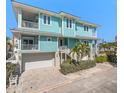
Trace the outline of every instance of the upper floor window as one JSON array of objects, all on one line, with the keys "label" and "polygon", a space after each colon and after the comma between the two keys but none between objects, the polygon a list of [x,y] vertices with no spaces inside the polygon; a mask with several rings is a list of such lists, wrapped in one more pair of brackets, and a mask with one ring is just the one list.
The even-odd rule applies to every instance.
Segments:
[{"label": "upper floor window", "polygon": [[67,19],[66,22],[66,27],[68,28],[72,28],[72,22],[74,22],[70,19]]},{"label": "upper floor window", "polygon": [[96,32],[96,28],[93,28],[93,33],[95,33]]},{"label": "upper floor window", "polygon": [[50,24],[50,16],[44,15],[43,19],[45,20],[43,21],[45,25],[46,24]]},{"label": "upper floor window", "polygon": [[84,31],[88,31],[89,29],[89,27],[88,26],[84,26]]}]

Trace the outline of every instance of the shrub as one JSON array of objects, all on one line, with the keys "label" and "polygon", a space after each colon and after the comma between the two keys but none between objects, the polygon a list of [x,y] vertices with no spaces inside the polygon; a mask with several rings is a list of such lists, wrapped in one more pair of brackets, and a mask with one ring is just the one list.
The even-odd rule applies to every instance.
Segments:
[{"label": "shrub", "polygon": [[95,60],[98,64],[99,63],[107,62],[107,57],[105,56],[98,56],[100,57],[96,57]]},{"label": "shrub", "polygon": [[109,62],[117,63],[117,58],[116,54],[108,54],[107,57]]},{"label": "shrub", "polygon": [[81,61],[76,64],[71,63],[73,62],[69,63],[68,61],[66,62],[67,61],[63,62],[60,66],[61,67],[60,72],[64,74],[65,75],[69,73],[77,72],[77,71],[90,68],[95,66],[96,65],[95,61]]},{"label": "shrub", "polygon": [[6,63],[6,82],[7,86],[9,82],[9,78],[12,72],[13,75],[14,73],[15,75],[16,64],[10,63]]}]

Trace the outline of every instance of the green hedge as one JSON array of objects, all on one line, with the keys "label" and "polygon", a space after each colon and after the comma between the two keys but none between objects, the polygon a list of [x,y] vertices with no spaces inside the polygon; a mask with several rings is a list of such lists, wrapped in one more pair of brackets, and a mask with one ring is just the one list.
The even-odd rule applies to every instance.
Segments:
[{"label": "green hedge", "polygon": [[99,63],[107,62],[107,57],[105,56],[98,56],[100,57],[96,57],[95,60],[98,64]]},{"label": "green hedge", "polygon": [[108,54],[107,57],[109,62],[116,63],[117,63],[117,58],[116,54]]},{"label": "green hedge", "polygon": [[13,75],[14,73],[15,75],[16,64],[10,63],[6,63],[6,82],[7,86],[9,82],[9,78],[12,72]]},{"label": "green hedge", "polygon": [[95,66],[96,65],[95,61],[83,61],[79,62],[75,65],[76,64],[71,63],[68,61],[64,62],[59,66],[61,67],[60,72],[64,74],[65,75],[69,73],[77,72],[77,71],[90,68]]}]

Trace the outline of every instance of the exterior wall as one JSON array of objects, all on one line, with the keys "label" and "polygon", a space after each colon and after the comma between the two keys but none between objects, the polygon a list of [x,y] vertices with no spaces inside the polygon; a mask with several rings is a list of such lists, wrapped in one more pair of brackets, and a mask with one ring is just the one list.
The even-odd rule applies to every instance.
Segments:
[{"label": "exterior wall", "polygon": [[64,26],[63,31],[63,36],[68,37],[75,37],[75,35],[76,31],[75,33],[74,23],[72,23],[72,28],[67,28],[66,25],[66,18],[64,18],[64,19],[63,25],[64,24],[63,28]]},{"label": "exterior wall", "polygon": [[43,14],[41,14],[40,17],[40,31],[51,32],[57,33],[61,33],[61,19],[53,16],[50,16],[50,25],[44,24],[43,21]]},{"label": "exterior wall", "polygon": [[77,39],[71,38],[69,38],[69,39],[68,43],[69,41],[68,48],[73,48],[77,42]]},{"label": "exterior wall", "polygon": [[93,37],[92,36],[92,28],[89,28],[89,31],[84,31],[84,28],[82,24],[78,23],[76,23],[76,35],[83,36]]},{"label": "exterior wall", "polygon": [[40,36],[40,51],[45,52],[56,52],[58,48],[57,42],[58,44],[57,37],[50,37],[53,39],[51,41],[47,41],[47,38],[49,37],[45,36]]}]

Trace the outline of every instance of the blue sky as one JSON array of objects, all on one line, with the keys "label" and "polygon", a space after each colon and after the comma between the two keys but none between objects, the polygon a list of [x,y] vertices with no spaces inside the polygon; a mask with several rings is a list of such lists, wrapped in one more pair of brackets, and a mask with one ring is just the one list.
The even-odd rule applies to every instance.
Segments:
[{"label": "blue sky", "polygon": [[[117,5],[116,4],[116,0],[16,0],[16,1],[24,3],[35,6],[45,9],[57,12],[64,11],[80,17],[81,17],[82,20],[84,20],[101,25],[100,29],[99,27],[98,30],[98,38],[101,38],[107,41],[113,41],[116,35],[117,28],[117,24],[116,20],[117,16],[116,10]],[[10,30],[12,28],[17,27],[17,25],[14,13],[12,9],[11,0],[7,0],[7,32],[7,36],[12,37],[12,34]]]}]

